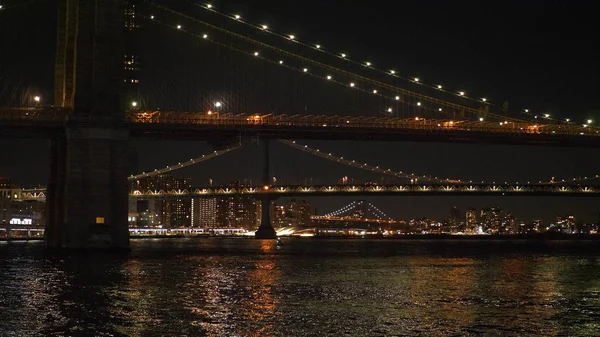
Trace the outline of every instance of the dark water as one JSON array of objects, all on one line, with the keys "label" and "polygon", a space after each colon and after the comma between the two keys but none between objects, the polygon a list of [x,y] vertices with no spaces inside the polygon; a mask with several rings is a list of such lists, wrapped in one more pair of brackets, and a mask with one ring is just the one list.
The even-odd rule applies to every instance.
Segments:
[{"label": "dark water", "polygon": [[248,239],[215,239],[165,239],[133,241],[131,254],[94,254],[48,255],[43,251],[41,243],[0,243],[0,335],[5,336],[388,336],[458,336],[467,335],[528,336],[600,336],[600,242],[535,242],[336,240],[290,239],[279,249],[271,242]]}]

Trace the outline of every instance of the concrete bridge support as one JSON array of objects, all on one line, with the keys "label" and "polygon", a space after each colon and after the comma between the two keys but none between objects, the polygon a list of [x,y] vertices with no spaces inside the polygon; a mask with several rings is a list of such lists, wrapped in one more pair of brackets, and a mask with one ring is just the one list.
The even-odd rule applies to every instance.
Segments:
[{"label": "concrete bridge support", "polygon": [[[259,239],[276,239],[277,235],[272,225],[270,215],[271,198],[270,198],[269,194],[266,194],[261,201],[261,223],[258,229],[255,233],[255,237]],[[265,139],[263,142],[263,147],[264,153],[263,157],[264,161],[263,164],[264,169],[263,174],[264,188],[268,190],[271,184],[270,169],[270,151],[269,140]]]},{"label": "concrete bridge support", "polygon": [[95,128],[74,126],[67,129],[66,139],[53,140],[51,179],[48,189],[48,220],[45,240],[48,248],[84,249],[127,249],[129,245],[129,238],[127,218],[128,208],[128,131],[111,128]]}]

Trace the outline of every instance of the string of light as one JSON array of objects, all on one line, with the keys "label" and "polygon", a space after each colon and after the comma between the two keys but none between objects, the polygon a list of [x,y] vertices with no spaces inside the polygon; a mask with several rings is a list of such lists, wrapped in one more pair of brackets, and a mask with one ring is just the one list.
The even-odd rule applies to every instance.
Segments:
[{"label": "string of light", "polygon": [[[155,3],[149,0],[143,0],[163,10],[182,17],[186,19],[206,26],[212,29],[238,38],[258,46],[261,48],[273,50],[287,56],[318,67],[324,68],[334,73],[339,73],[350,78],[354,78],[358,81],[347,83],[336,82],[350,88],[358,89],[387,99],[393,101],[400,101],[423,108],[422,102],[413,102],[403,101],[402,95],[411,96],[418,100],[435,102],[441,106],[449,107],[474,114],[481,113],[478,109],[442,100],[385,83],[345,70],[296,54],[231,31],[206,22]],[[139,15],[141,16],[160,23],[167,27],[176,29],[209,41],[210,39],[208,34],[195,34],[185,30],[183,26],[179,24],[175,25],[160,22],[155,15],[147,16]],[[284,60],[268,60],[258,51],[249,52],[223,44],[211,40],[211,42],[216,43],[224,47],[266,60],[272,63],[283,65],[286,64]],[[359,85],[358,80],[373,85],[373,89],[366,89]],[[336,81],[331,74],[330,75],[317,76],[332,82]],[[310,69],[305,67],[301,69],[294,69],[306,74],[311,74]],[[381,94],[381,87],[394,93],[386,96]],[[437,111],[442,108],[431,108],[432,111]],[[494,113],[489,115],[495,117]]]},{"label": "string of light", "polygon": [[352,210],[356,207],[356,201],[354,201],[349,204],[345,206],[340,209],[330,213],[329,213],[323,216],[325,217],[336,217],[343,214],[347,213]]},{"label": "string of light", "polygon": [[[264,24],[255,24],[246,20],[239,14],[230,14],[220,11],[213,5],[208,3],[201,5],[195,3],[195,5],[203,8],[210,12],[232,20],[241,24],[258,29],[269,34],[276,36],[285,40],[292,41],[298,45],[318,51],[330,56],[340,59],[353,64],[363,66],[373,71],[420,85],[459,97],[487,105],[498,106],[491,103],[486,97],[476,98],[471,97],[461,90],[447,90],[442,84],[437,84],[433,85],[424,83],[420,77],[408,77],[402,76],[389,67],[385,70],[377,67],[369,61],[360,62],[352,59],[345,53],[337,53],[329,51],[320,44],[314,43],[306,43],[301,40],[294,34],[283,34],[271,29],[272,28]],[[565,120],[557,119],[550,119],[547,113],[539,115],[556,122],[570,124],[570,119]],[[530,113],[528,109],[521,109],[520,113],[528,115],[537,118],[537,115]],[[588,126],[583,127],[588,127],[591,122],[583,124]],[[493,117],[500,117],[499,114]]]},{"label": "string of light", "polygon": [[387,70],[383,70],[377,67],[369,61],[361,62],[351,59],[347,53],[337,53],[329,51],[320,44],[314,44],[306,43],[298,39],[297,35],[291,34],[283,34],[271,29],[270,27],[264,24],[255,24],[248,21],[238,14],[231,15],[218,10],[211,4],[203,4],[205,5],[194,4],[211,12],[239,23],[266,32],[264,33],[270,34],[295,43],[301,46],[309,48],[323,53],[329,56],[340,59],[353,64],[364,67],[376,72],[417,84],[466,99],[490,105],[487,98],[476,99],[472,97],[467,96],[464,91],[451,91],[446,89],[441,85],[430,85],[422,82],[420,78],[416,77],[408,77],[402,76],[392,69]]},{"label": "string of light", "polygon": [[[378,219],[383,220],[392,220],[392,218],[390,217],[385,213],[376,207],[376,206],[369,202],[369,207],[377,212],[378,213],[374,213],[374,214]],[[380,217],[376,214],[379,213],[383,218]]]},{"label": "string of light", "polygon": [[[447,184],[462,184],[475,183],[471,180],[459,179],[455,180],[447,179],[442,179],[435,177],[425,175],[409,174],[403,173],[402,171],[396,172],[389,169],[382,169],[377,166],[373,166],[366,164],[358,163],[354,160],[350,160],[328,153],[323,152],[318,149],[311,148],[306,145],[297,144],[295,141],[283,140],[277,140],[286,145],[331,161],[341,163],[345,165],[381,174],[389,175],[400,178],[412,179],[414,184],[419,180],[429,181],[433,182]],[[549,185],[555,185],[565,183],[579,182],[600,179],[600,175],[579,177],[558,180],[552,179],[548,181],[538,181],[538,184]],[[527,181],[526,184],[531,184],[531,181]],[[521,184],[521,182],[516,182],[516,184]],[[485,180],[480,182],[484,184]],[[506,180],[504,183],[509,184]],[[492,184],[496,184],[495,180]]]},{"label": "string of light", "polygon": [[209,160],[223,154],[228,153],[234,150],[242,147],[243,145],[241,143],[219,151],[215,151],[212,153],[196,158],[190,160],[182,163],[181,162],[175,165],[168,166],[164,168],[160,169],[156,169],[150,172],[143,172],[140,174],[129,176],[127,180],[135,180],[154,176],[171,172],[177,170]]},{"label": "string of light", "polygon": [[307,146],[298,144],[294,141],[283,140],[279,140],[279,142],[307,153],[310,153],[319,157],[323,158],[349,166],[373,172],[401,178],[411,179],[415,183],[419,180],[431,181],[440,183],[455,184],[464,183],[460,180],[442,179],[435,177],[424,175],[408,174],[401,172],[403,171],[396,172],[389,169],[382,169],[377,166],[372,166],[366,163],[358,163],[354,160],[350,160],[328,153],[321,152],[319,149],[314,149]]}]

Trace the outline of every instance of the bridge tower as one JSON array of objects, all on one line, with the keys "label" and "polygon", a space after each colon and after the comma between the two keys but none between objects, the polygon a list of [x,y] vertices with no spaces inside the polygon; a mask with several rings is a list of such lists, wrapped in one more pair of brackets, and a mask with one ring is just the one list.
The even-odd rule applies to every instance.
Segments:
[{"label": "bridge tower", "polygon": [[[271,222],[271,214],[270,210],[271,202],[271,198],[267,192],[261,202],[261,223],[258,229],[255,233],[255,237],[259,239],[275,239],[277,236]],[[270,147],[268,139],[263,139],[263,148],[264,152],[263,159],[264,160],[263,167],[263,176],[264,186],[263,188],[267,189],[271,186],[270,175]]]},{"label": "bridge tower", "polygon": [[65,132],[51,140],[51,166],[47,198],[48,220],[45,240],[47,248],[86,249],[129,249],[129,239],[127,217],[128,207],[128,153],[129,133],[125,125],[124,106],[121,95],[123,89],[126,21],[124,0],[58,0],[57,49],[55,64],[55,106],[70,108],[71,112],[65,123]]}]

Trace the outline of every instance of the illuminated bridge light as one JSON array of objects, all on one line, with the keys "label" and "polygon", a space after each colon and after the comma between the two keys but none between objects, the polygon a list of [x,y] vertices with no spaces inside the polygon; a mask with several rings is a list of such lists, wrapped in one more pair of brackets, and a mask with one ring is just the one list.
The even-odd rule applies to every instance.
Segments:
[{"label": "illuminated bridge light", "polygon": [[241,16],[236,14],[234,17],[236,20],[240,20],[241,18]]}]

